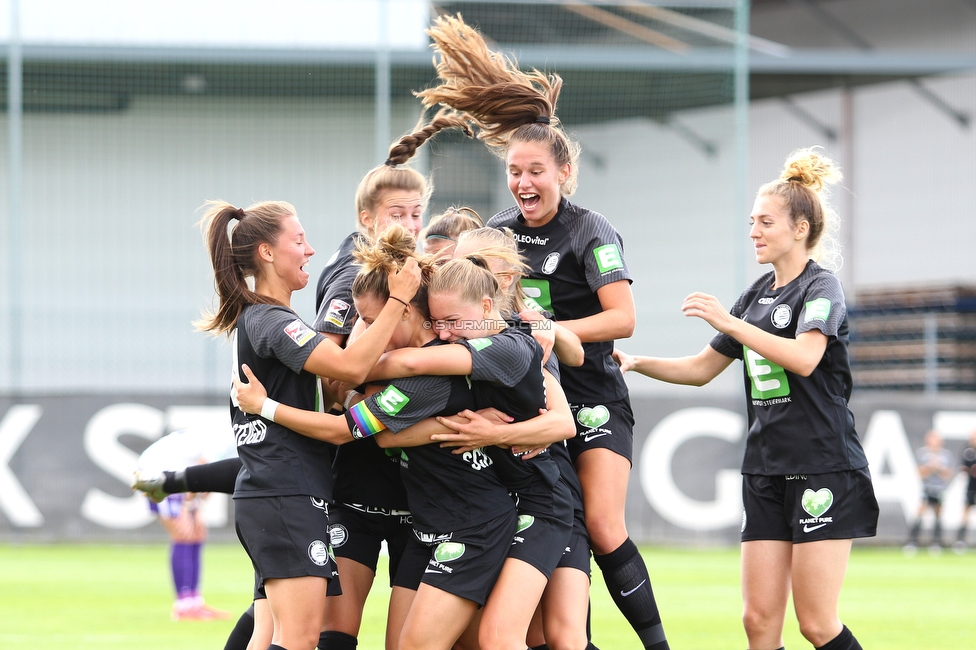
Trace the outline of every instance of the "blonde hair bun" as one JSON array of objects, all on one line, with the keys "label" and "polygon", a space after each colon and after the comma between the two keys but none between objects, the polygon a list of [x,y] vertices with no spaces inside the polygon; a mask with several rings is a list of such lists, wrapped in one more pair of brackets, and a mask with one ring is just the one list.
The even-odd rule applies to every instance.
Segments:
[{"label": "blonde hair bun", "polygon": [[784,181],[795,181],[817,192],[823,192],[825,185],[837,183],[842,179],[841,173],[835,162],[824,155],[819,151],[820,147],[810,147],[794,151],[787,159],[779,178]]}]

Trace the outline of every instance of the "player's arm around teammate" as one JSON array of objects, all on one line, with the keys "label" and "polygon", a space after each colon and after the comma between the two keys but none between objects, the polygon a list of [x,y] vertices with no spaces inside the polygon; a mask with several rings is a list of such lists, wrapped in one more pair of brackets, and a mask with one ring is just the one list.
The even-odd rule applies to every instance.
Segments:
[{"label": "player's arm around teammate", "polygon": [[[309,274],[303,268],[313,253],[292,205],[281,202],[264,202],[241,210],[223,202],[212,202],[201,222],[212,263],[219,300],[218,310],[197,324],[202,330],[233,335],[236,376],[240,373],[240,363],[259,364],[271,378],[274,397],[300,404],[314,404],[315,374],[337,374],[351,380],[360,379],[383,351],[405,305],[419,286],[420,274],[416,264],[390,279],[403,301],[390,300],[372,336],[364,336],[354,350],[342,350],[303,323],[290,308],[292,293],[306,286]],[[324,506],[309,518],[299,512],[331,500],[330,449],[311,444],[287,429],[274,424],[272,412],[260,419],[247,416],[232,404],[231,413],[244,469],[235,494],[238,505],[235,515],[240,537],[256,568],[255,632],[251,643],[310,650],[317,644],[328,583],[335,574],[322,539],[329,523]],[[270,535],[263,531],[288,529],[288,535]],[[308,543],[300,549],[289,540],[306,539]],[[254,277],[253,291],[244,279]],[[303,467],[303,472],[294,472],[294,462]]]}]

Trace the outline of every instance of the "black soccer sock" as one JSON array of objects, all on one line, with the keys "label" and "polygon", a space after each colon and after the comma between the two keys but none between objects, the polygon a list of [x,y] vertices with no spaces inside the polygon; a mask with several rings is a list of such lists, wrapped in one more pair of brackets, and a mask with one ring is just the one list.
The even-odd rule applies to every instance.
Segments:
[{"label": "black soccer sock", "polygon": [[358,643],[358,638],[338,631],[323,631],[320,635],[318,644],[317,646],[318,650],[356,650]]},{"label": "black soccer sock", "polygon": [[164,471],[163,491],[169,494],[180,494],[188,491],[185,483],[183,471]]},{"label": "black soccer sock", "polygon": [[863,650],[861,646],[851,632],[845,625],[840,633],[833,639],[824,645],[815,649],[817,650]]},{"label": "black soccer sock", "polygon": [[542,645],[530,647],[529,650],[549,650],[548,646],[546,644],[542,644]]},{"label": "black soccer sock", "polygon": [[941,521],[938,516],[935,521],[934,529],[933,534],[933,542],[931,543],[941,546],[943,545],[942,536],[942,532]]},{"label": "black soccer sock", "polygon": [[607,555],[595,555],[594,558],[603,573],[605,582],[615,604],[637,633],[644,647],[648,650],[670,650],[653,593],[650,580],[645,563],[633,541],[629,538],[619,547]]},{"label": "black soccer sock", "polygon": [[912,527],[910,534],[910,543],[917,544],[922,524],[922,520],[920,516],[915,522]]},{"label": "black soccer sock", "polygon": [[187,467],[183,472],[184,477],[185,491],[194,492],[211,492],[233,494],[235,487],[237,476],[242,466],[242,461],[237,457],[227,459],[206,464]]},{"label": "black soccer sock", "polygon": [[225,643],[224,650],[246,650],[248,644],[252,635],[254,624],[253,612],[254,608],[253,603],[240,617]]},{"label": "black soccer sock", "polygon": [[600,650],[596,646],[591,643],[593,642],[589,642],[585,649],[586,650]]},{"label": "black soccer sock", "polygon": [[274,644],[270,644],[272,645],[269,645],[267,650],[287,650],[287,649],[281,646]]}]

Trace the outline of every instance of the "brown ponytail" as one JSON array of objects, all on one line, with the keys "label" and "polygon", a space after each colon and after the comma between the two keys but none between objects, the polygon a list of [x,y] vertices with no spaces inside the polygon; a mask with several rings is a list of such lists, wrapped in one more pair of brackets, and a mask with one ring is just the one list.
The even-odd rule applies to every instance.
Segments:
[{"label": "brown ponytail", "polygon": [[208,208],[199,222],[211,260],[219,306],[215,313],[207,313],[194,325],[200,330],[218,334],[230,332],[235,326],[244,307],[249,304],[281,304],[276,300],[256,293],[248,287],[247,278],[258,276],[257,249],[261,243],[275,244],[282,231],[281,219],[297,214],[294,207],[287,202],[275,201],[257,203],[245,209],[237,208],[223,201],[207,201]]}]

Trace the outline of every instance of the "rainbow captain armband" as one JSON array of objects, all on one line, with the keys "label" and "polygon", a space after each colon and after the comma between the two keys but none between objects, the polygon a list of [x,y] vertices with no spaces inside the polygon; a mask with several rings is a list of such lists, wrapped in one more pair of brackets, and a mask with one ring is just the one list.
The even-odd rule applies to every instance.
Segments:
[{"label": "rainbow captain armband", "polygon": [[352,436],[357,439],[366,438],[386,429],[387,427],[372,414],[367,407],[368,400],[363,400],[352,406],[347,413],[347,419],[349,422]]}]

